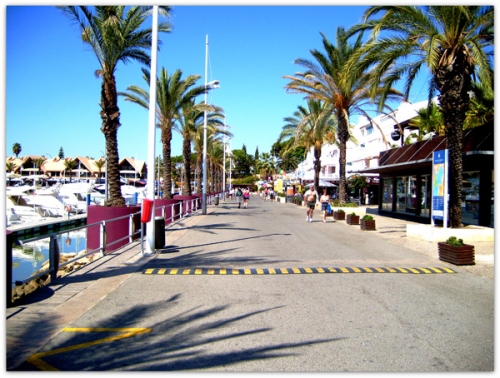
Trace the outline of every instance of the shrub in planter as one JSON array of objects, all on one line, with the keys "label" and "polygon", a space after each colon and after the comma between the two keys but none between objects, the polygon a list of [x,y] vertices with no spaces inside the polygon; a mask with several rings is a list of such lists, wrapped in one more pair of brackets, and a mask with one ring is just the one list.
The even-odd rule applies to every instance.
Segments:
[{"label": "shrub in planter", "polygon": [[462,239],[458,239],[456,236],[451,236],[444,242],[438,242],[439,260],[451,263],[455,265],[475,265],[475,259],[474,246],[472,245],[464,244]]},{"label": "shrub in planter", "polygon": [[360,217],[359,215],[355,215],[357,214],[353,212],[349,214],[347,214],[346,219],[346,223],[350,225],[359,225]]},{"label": "shrub in planter", "polygon": [[360,226],[361,230],[376,230],[376,227],[375,220],[373,217],[373,216],[366,214],[368,215],[364,215],[360,220]]},{"label": "shrub in planter", "polygon": [[334,219],[337,220],[345,220],[345,211],[341,209],[337,209],[339,210],[333,212]]}]

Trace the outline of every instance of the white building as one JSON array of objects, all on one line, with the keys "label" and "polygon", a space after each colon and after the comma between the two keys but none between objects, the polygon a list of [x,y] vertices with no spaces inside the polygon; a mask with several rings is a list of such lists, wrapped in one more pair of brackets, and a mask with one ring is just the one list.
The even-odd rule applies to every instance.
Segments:
[{"label": "white building", "polygon": [[[416,117],[418,110],[427,107],[428,100],[413,104],[404,101],[393,113],[376,116],[371,121],[361,116],[352,133],[358,143],[349,140],[346,147],[346,178],[355,172],[369,168],[378,167],[378,159],[381,151],[385,151],[390,148],[402,146],[406,138],[414,131],[406,127],[409,120]],[[339,181],[339,148],[334,145],[326,144],[322,147],[320,179],[337,185]],[[312,147],[304,160],[294,172],[303,184],[314,181],[314,152]],[[404,131],[402,136],[398,133],[394,133],[398,123]]]}]

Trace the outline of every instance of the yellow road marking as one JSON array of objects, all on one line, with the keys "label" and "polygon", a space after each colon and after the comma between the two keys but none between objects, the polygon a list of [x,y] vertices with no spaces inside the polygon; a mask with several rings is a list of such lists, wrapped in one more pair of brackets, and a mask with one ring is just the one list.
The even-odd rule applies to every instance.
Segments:
[{"label": "yellow road marking", "polygon": [[152,328],[65,328],[61,331],[68,332],[123,332],[122,334],[108,337],[92,341],[74,345],[34,354],[29,357],[26,361],[43,371],[60,371],[57,368],[45,362],[41,358],[84,348],[130,337],[146,333],[151,332]]}]

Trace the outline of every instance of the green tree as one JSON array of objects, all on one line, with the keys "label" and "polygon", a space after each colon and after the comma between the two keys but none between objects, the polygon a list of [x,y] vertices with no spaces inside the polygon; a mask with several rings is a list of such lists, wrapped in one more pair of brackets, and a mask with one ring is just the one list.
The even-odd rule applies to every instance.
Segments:
[{"label": "green tree", "polygon": [[308,151],[313,147],[314,159],[314,170],[315,174],[314,179],[315,186],[319,189],[319,179],[321,167],[321,157],[323,144],[333,144],[335,140],[334,136],[337,131],[337,123],[333,112],[333,108],[328,104],[322,101],[311,98],[307,100],[307,108],[303,106],[299,106],[293,117],[286,117],[284,120],[286,123],[283,128],[280,136],[280,140],[294,139],[294,146],[300,146],[304,147],[304,151]]},{"label": "green tree", "polygon": [[[164,166],[164,181],[165,185],[163,193],[163,199],[172,199],[171,186],[166,184],[172,182],[172,173],[171,150],[172,132],[176,121],[182,117],[182,108],[185,104],[190,105],[192,100],[201,94],[205,93],[205,86],[195,86],[197,81],[200,77],[199,75],[189,75],[186,79],[182,79],[182,70],[177,70],[170,76],[166,69],[162,67],[157,83],[156,105],[157,125],[161,131],[161,138],[163,150]],[[120,92],[119,95],[124,96],[125,100],[139,105],[146,109],[149,109],[149,90],[134,85],[128,87],[126,92]],[[150,79],[150,72],[143,68],[142,70],[144,79],[149,85]]]},{"label": "green tree", "polygon": [[16,166],[13,162],[9,162],[7,163],[6,164],[6,172],[13,172],[15,170]]},{"label": "green tree", "polygon": [[422,140],[423,136],[426,134],[434,132],[438,135],[444,135],[444,122],[443,117],[438,105],[433,101],[431,101],[426,108],[419,109],[417,112],[417,116],[409,121],[409,126],[418,127],[419,131],[418,140]]},{"label": "green tree", "polygon": [[[199,131],[203,131],[204,123],[204,112],[208,111],[207,120],[207,135],[209,129],[212,130],[216,125],[218,128],[218,132],[224,132],[219,129],[222,125],[223,112],[221,108],[208,104],[206,106],[204,102],[196,104],[194,99],[183,104],[181,113],[175,125],[174,129],[182,135],[183,139],[183,151],[185,178],[185,183],[184,192],[191,194],[191,161],[192,155],[190,146],[195,144]],[[203,153],[202,148],[202,144],[200,147],[199,154]],[[233,135],[229,132],[225,132],[229,136]],[[208,149],[208,139],[207,141],[207,151]]]},{"label": "green tree", "polygon": [[[100,67],[94,74],[102,79],[101,90],[100,114],[102,121],[101,130],[104,135],[106,143],[107,171],[107,179],[109,187],[109,198],[105,206],[125,206],[125,201],[121,193],[117,134],[120,123],[120,113],[118,105],[118,97],[115,73],[119,62],[127,63],[131,61],[136,61],[145,65],[150,65],[150,57],[148,53],[152,45],[152,29],[143,26],[151,14],[151,7],[137,6],[129,7],[127,13],[124,6],[96,6],[92,8],[84,6],[60,6],[59,8],[73,21],[78,25],[81,35],[82,41],[89,46],[96,56]],[[158,22],[158,32],[168,32],[172,29],[168,23]],[[159,6],[159,14],[168,16],[171,7],[165,6]]]},{"label": "green tree", "polygon": [[22,150],[21,144],[19,143],[14,143],[12,147],[12,149],[13,153],[16,155],[16,159],[18,157]]},{"label": "green tree", "polygon": [[417,75],[424,67],[428,68],[432,76],[428,97],[430,101],[436,91],[440,92],[438,98],[443,116],[449,156],[449,219],[451,228],[461,227],[461,198],[463,162],[462,157],[463,149],[462,144],[464,123],[470,107],[472,83],[476,77],[485,87],[493,87],[493,77],[492,65],[494,40],[494,6],[374,6],[367,9],[364,15],[364,23],[352,28],[352,32],[372,31],[371,39],[360,56],[356,57],[357,65],[361,67],[372,67],[374,85],[377,81],[383,81],[387,87],[404,77],[405,96],[408,97],[413,82]]},{"label": "green tree", "polygon": [[102,176],[102,170],[104,167],[106,163],[105,159],[103,158],[99,158],[101,159],[97,160],[94,162],[96,166],[98,169],[98,179],[100,180]]},{"label": "green tree", "polygon": [[464,129],[468,129],[480,126],[494,121],[494,92],[492,86],[486,86],[479,82],[472,82],[472,94],[470,106],[468,111],[466,114],[466,118],[464,122]]},{"label": "green tree", "polygon": [[72,180],[72,171],[78,167],[78,162],[75,160],[71,160],[68,159],[67,161],[66,159],[64,163],[65,169],[69,171],[70,183]]},{"label": "green tree", "polygon": [[37,172],[39,174],[41,174],[41,168],[46,159],[41,157],[39,158],[37,158],[33,159],[33,163],[36,168],[38,169]]},{"label": "green tree", "polygon": [[296,73],[296,76],[284,76],[291,80],[286,86],[287,91],[291,93],[302,93],[311,98],[322,101],[332,107],[337,119],[337,139],[339,143],[339,197],[341,204],[345,203],[347,185],[346,176],[346,145],[351,136],[349,131],[351,114],[360,114],[371,120],[372,118],[365,107],[378,102],[380,95],[384,94],[388,99],[396,98],[400,94],[391,88],[382,93],[378,87],[369,88],[368,83],[373,82],[368,68],[358,69],[352,62],[352,58],[363,46],[361,33],[352,45],[348,42],[349,36],[343,28],[339,27],[337,31],[336,46],[329,41],[326,36],[322,33],[324,53],[317,50],[310,51],[316,61],[297,59],[295,63],[305,67],[307,71]]},{"label": "green tree", "polygon": [[254,167],[255,161],[253,156],[247,153],[247,149],[244,144],[241,149],[237,149],[232,151],[233,161],[234,167],[232,170],[232,178],[239,178],[249,176],[252,172]]},{"label": "green tree", "polygon": [[60,159],[64,159],[64,154],[63,147],[60,147],[60,149],[58,155],[58,156]]}]

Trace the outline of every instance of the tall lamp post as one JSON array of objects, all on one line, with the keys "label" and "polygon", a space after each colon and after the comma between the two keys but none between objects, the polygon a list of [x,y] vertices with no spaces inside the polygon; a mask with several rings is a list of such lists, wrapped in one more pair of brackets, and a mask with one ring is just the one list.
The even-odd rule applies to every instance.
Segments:
[{"label": "tall lamp post", "polygon": [[[204,113],[204,117],[203,152],[203,168],[202,201],[202,214],[206,215],[206,204],[207,200],[206,198],[207,176],[207,160],[206,156],[207,148],[207,113],[205,109]],[[207,93],[209,89],[214,89],[219,87],[219,81],[215,80],[207,83],[208,57],[208,35],[206,35],[206,45],[205,68],[205,89],[204,98],[205,106],[207,103]]]}]

